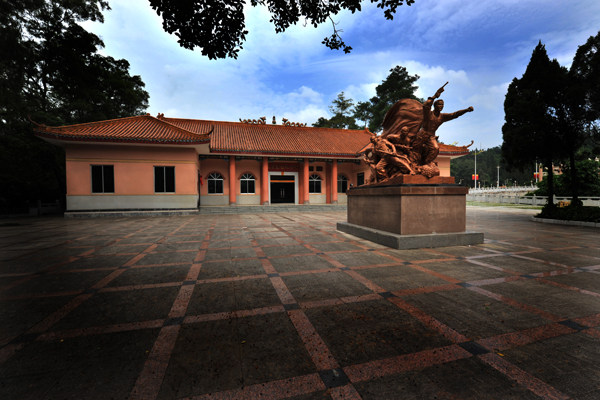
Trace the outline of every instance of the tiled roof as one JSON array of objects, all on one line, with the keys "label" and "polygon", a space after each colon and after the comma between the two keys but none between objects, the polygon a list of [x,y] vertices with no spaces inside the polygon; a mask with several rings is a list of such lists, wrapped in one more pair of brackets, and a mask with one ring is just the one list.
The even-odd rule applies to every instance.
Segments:
[{"label": "tiled roof", "polygon": [[465,146],[456,146],[439,143],[440,150],[440,154],[445,155],[453,155],[451,156],[465,155],[469,154],[469,149],[467,148],[471,145]]},{"label": "tiled roof", "polygon": [[291,126],[264,124],[249,124],[237,122],[225,122],[168,118],[163,119],[172,124],[193,132],[202,132],[214,125],[215,129],[211,137],[210,148],[212,152],[226,152],[282,154],[299,155],[342,156],[355,157],[358,151],[368,142],[371,135],[367,130],[355,130]]},{"label": "tiled roof", "polygon": [[[354,130],[276,125],[268,124],[249,124],[238,122],[215,121],[159,117],[145,115],[104,121],[58,127],[51,127],[35,124],[34,133],[43,138],[72,141],[111,142],[192,145],[210,143],[210,151],[214,153],[248,153],[289,155],[354,157],[369,144],[371,133],[365,130]],[[466,146],[459,147],[440,144],[440,154],[454,156],[469,154]]]},{"label": "tiled roof", "polygon": [[210,139],[210,125],[205,132],[193,133],[157,118],[147,115],[103,121],[57,127],[48,127],[37,123],[34,127],[34,133],[39,136],[61,140],[75,141],[112,142],[129,142],[163,144],[196,144],[207,143]]}]

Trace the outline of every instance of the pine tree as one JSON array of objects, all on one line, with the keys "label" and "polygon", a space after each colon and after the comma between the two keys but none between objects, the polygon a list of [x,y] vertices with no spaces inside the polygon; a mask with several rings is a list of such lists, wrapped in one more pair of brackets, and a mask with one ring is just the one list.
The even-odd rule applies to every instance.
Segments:
[{"label": "pine tree", "polygon": [[369,129],[373,132],[377,132],[381,130],[381,125],[387,112],[398,100],[405,99],[409,99],[422,100],[416,97],[414,93],[419,88],[413,84],[419,79],[419,75],[410,75],[405,67],[397,66],[390,70],[390,74],[383,80],[381,84],[376,87],[376,96],[369,100],[371,105],[370,110],[372,117],[369,122]]},{"label": "pine tree", "polygon": [[553,163],[561,159],[564,154],[564,149],[560,144],[561,136],[559,132],[560,127],[556,115],[560,105],[560,89],[563,84],[556,84],[556,79],[560,79],[565,73],[556,60],[550,60],[548,56],[544,45],[540,41],[534,50],[525,72],[521,79],[514,78],[509,86],[504,105],[505,113],[505,123],[502,128],[503,135],[502,156],[509,170],[516,169],[522,171],[534,164],[537,158],[543,162],[548,171],[549,206],[553,206],[552,197],[554,193],[553,180]]}]

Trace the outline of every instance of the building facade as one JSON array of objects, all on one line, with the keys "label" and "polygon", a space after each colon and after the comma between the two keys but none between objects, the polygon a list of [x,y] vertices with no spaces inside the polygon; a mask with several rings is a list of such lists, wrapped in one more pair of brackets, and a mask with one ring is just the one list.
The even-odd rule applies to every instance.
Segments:
[{"label": "building facade", "polygon": [[[346,190],[352,186],[362,185],[369,177],[370,170],[358,152],[367,145],[372,134],[367,130],[354,130],[307,127],[296,124],[267,124],[264,119],[252,122],[233,122],[167,118],[161,114],[157,117],[146,115],[60,127],[34,126],[34,135],[65,148],[67,183],[67,211],[192,209],[202,206],[220,206],[286,204],[346,204]],[[442,176],[450,176],[450,160],[469,153],[467,147],[442,145],[437,160]]]}]

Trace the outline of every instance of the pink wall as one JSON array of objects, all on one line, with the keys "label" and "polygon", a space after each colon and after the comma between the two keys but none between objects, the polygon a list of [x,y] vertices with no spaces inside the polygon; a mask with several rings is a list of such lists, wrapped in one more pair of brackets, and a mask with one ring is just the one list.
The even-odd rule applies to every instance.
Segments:
[{"label": "pink wall", "polygon": [[435,161],[438,163],[438,167],[440,170],[440,176],[444,176],[448,177],[451,176],[450,173],[450,167],[451,161],[450,157],[442,156],[438,156]]},{"label": "pink wall", "polygon": [[203,185],[201,187],[201,195],[208,195],[208,189],[207,180],[209,175],[213,173],[219,173],[223,178],[223,187],[224,195],[229,195],[229,163],[228,159],[205,159],[200,162],[200,172],[202,176],[203,181]]},{"label": "pink wall", "polygon": [[66,155],[67,195],[91,195],[91,165],[114,165],[115,195],[145,195],[154,194],[154,166],[175,166],[175,186],[176,194],[197,194],[197,177],[196,152],[194,148],[182,148],[134,146],[82,145],[70,145],[65,148]]},{"label": "pink wall", "polygon": [[239,195],[241,194],[241,185],[240,180],[242,175],[248,173],[252,174],[255,178],[255,195],[261,195],[261,189],[260,185],[261,179],[261,160],[238,160],[236,163],[236,194]]}]

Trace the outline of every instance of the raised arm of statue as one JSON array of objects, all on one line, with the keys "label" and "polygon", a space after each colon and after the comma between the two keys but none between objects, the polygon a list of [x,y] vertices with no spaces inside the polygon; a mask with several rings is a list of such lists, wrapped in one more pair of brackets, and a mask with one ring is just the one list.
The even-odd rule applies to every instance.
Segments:
[{"label": "raised arm of statue", "polygon": [[460,110],[459,110],[453,113],[443,113],[441,114],[442,118],[442,121],[445,122],[455,119],[465,114],[465,113],[474,111],[474,108],[471,106],[466,109]]}]

